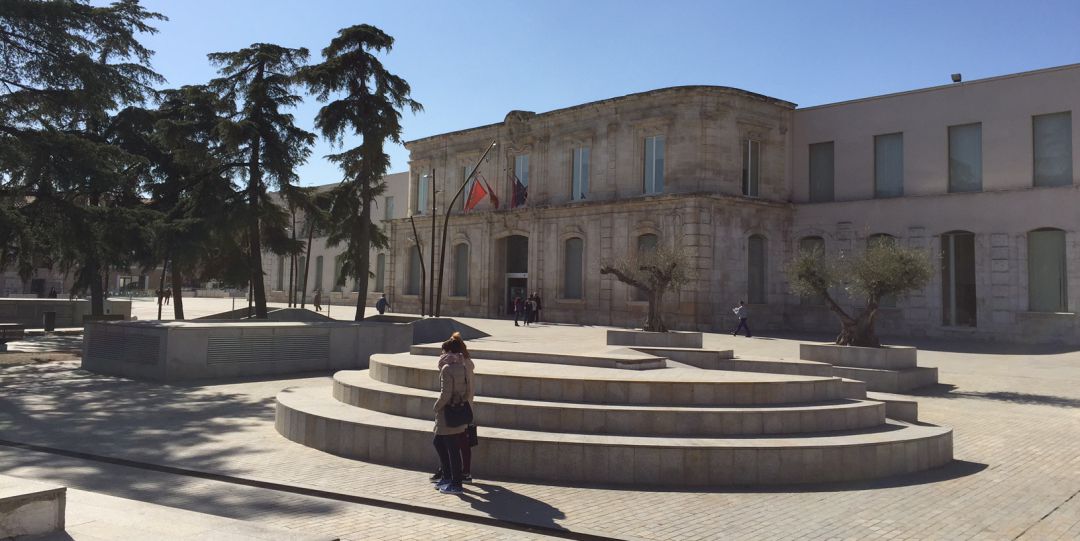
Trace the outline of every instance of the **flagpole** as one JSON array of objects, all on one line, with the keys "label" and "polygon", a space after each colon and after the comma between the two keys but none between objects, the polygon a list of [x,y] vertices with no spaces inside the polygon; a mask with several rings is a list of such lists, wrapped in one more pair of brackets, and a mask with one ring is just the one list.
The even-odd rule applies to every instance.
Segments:
[{"label": "flagpole", "polygon": [[440,318],[441,310],[441,302],[444,271],[446,240],[450,211],[457,200],[463,191],[468,182],[476,172],[488,154],[497,144],[497,140],[493,140],[491,144],[489,145],[456,192],[454,196],[446,207],[442,232],[442,242],[440,248],[439,270],[438,277],[438,287],[436,293],[435,309],[434,316]]}]

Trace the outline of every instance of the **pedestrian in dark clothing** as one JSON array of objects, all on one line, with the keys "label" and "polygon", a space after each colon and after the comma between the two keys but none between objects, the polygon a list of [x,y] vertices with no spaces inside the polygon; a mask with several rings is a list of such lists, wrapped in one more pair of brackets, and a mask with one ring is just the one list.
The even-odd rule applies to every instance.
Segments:
[{"label": "pedestrian in dark clothing", "polygon": [[515,326],[519,326],[519,320],[523,314],[524,308],[524,304],[521,297],[515,297],[512,303],[512,309],[514,314],[515,320]]},{"label": "pedestrian in dark clothing", "polygon": [[534,297],[531,295],[525,300],[525,326],[527,326],[534,321],[536,305]]},{"label": "pedestrian in dark clothing", "polygon": [[321,311],[322,306],[321,305],[322,299],[321,295],[321,291],[316,290],[313,301],[314,306],[317,312]]},{"label": "pedestrian in dark clothing", "polygon": [[58,298],[58,294],[55,288],[51,288],[49,293],[48,294],[48,298],[49,298],[53,299]]},{"label": "pedestrian in dark clothing", "polygon": [[542,306],[541,300],[539,292],[534,292],[533,297],[535,305],[534,320],[534,324],[540,321]]},{"label": "pedestrian in dark clothing", "polygon": [[375,307],[380,315],[385,313],[390,307],[390,304],[386,298],[386,294],[382,294],[376,303]]},{"label": "pedestrian in dark clothing", "polygon": [[164,303],[165,305],[169,305],[171,300],[172,292],[171,288],[169,288],[165,290],[164,295]]},{"label": "pedestrian in dark clothing", "polygon": [[732,336],[737,336],[740,330],[745,329],[745,336],[748,337],[752,336],[748,323],[748,310],[744,301],[740,301],[739,305],[733,308],[733,311],[739,319],[739,324]]}]

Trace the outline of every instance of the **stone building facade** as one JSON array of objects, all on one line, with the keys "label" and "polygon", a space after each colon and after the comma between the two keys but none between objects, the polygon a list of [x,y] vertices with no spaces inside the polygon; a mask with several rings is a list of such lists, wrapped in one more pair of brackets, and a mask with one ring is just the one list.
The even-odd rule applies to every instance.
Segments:
[{"label": "stone building facade", "polygon": [[[872,237],[886,238],[925,249],[937,267],[929,286],[882,309],[880,331],[884,335],[984,338],[1014,341],[1080,343],[1080,320],[1073,311],[1080,305],[1080,198],[1075,175],[1080,142],[1070,112],[1080,109],[1080,64],[807,108],[742,90],[720,87],[677,87],[630,95],[539,114],[513,110],[503,122],[410,141],[409,208],[418,229],[406,219],[392,220],[387,289],[398,311],[420,311],[420,266],[431,272],[431,203],[439,228],[450,200],[486,147],[497,144],[478,169],[480,182],[497,192],[499,207],[488,198],[467,213],[462,207],[468,188],[451,209],[443,284],[443,315],[502,317],[515,293],[540,291],[548,321],[632,326],[643,321],[646,306],[631,289],[598,271],[602,262],[631,257],[659,241],[687,247],[697,261],[697,280],[667,299],[668,324],[679,329],[725,330],[735,323],[729,308],[740,300],[749,300],[755,328],[774,330],[835,330],[838,324],[824,306],[790,293],[783,268],[797,250],[818,245],[830,256],[861,251]],[[512,207],[514,177],[529,190],[525,204]]]}]

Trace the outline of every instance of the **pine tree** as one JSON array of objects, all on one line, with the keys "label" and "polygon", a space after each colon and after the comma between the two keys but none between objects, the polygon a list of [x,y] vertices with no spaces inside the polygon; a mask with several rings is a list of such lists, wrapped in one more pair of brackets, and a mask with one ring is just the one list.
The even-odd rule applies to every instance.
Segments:
[{"label": "pine tree", "polygon": [[135,0],[122,0],[101,8],[83,0],[56,2],[36,0],[1,0],[0,5],[0,202],[0,240],[5,248],[0,251],[0,265],[15,264],[26,277],[35,267],[56,265],[75,272],[75,291],[90,290],[93,315],[103,314],[104,297],[103,275],[110,266],[125,266],[144,257],[154,216],[141,205],[141,183],[146,161],[116,146],[116,130],[125,120],[115,112],[143,101],[162,78],[149,67],[151,52],[139,43],[136,34],[156,32],[149,22],[165,18],[142,8]]},{"label": "pine tree", "polygon": [[305,49],[291,49],[272,44],[258,43],[236,52],[213,53],[208,55],[211,62],[220,67],[220,77],[210,82],[210,87],[224,100],[237,103],[237,112],[231,120],[221,126],[220,132],[225,142],[243,154],[244,162],[235,173],[246,180],[245,195],[247,206],[240,214],[244,217],[248,265],[248,276],[252,286],[256,318],[267,317],[266,298],[262,262],[263,239],[273,239],[268,248],[278,249],[286,238],[287,212],[269,198],[268,188],[286,191],[298,179],[294,170],[308,158],[315,136],[295,125],[293,115],[283,111],[300,103],[303,99],[293,92],[296,82],[296,74],[306,61],[309,52]]},{"label": "pine tree", "polygon": [[364,319],[370,272],[370,251],[372,246],[387,247],[386,235],[371,220],[372,203],[385,189],[382,179],[389,166],[389,158],[384,149],[386,141],[400,142],[402,109],[407,108],[414,112],[422,111],[422,105],[410,98],[410,87],[406,81],[386,70],[375,54],[392,50],[393,38],[374,26],[363,24],[343,29],[322,52],[324,62],[305,68],[301,73],[302,78],[320,102],[328,103],[321,108],[316,118],[316,127],[324,136],[339,146],[347,134],[361,136],[360,145],[327,157],[339,165],[344,175],[344,181],[333,190],[328,244],[334,247],[344,242],[347,246],[342,262],[342,275],[357,279],[358,294],[355,321]]}]

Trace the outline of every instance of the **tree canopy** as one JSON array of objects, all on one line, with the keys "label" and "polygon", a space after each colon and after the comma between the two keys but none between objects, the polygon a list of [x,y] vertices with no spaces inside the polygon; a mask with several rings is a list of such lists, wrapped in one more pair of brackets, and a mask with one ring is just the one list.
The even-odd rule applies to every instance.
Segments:
[{"label": "tree canopy", "polygon": [[[819,295],[841,321],[841,331],[836,340],[836,344],[875,347],[881,346],[875,330],[875,321],[881,299],[886,296],[899,297],[925,286],[932,274],[932,265],[924,250],[902,246],[894,241],[872,241],[861,255],[850,256],[845,254],[836,259],[830,259],[819,249],[799,252],[787,265],[787,274],[792,292],[808,296]],[[857,313],[846,311],[832,294],[838,287],[852,297],[865,297],[865,303]]]},{"label": "tree canopy", "polygon": [[668,332],[662,313],[664,295],[671,289],[678,289],[695,279],[697,273],[690,255],[684,248],[670,247],[662,244],[652,250],[619,260],[613,263],[606,263],[601,266],[600,273],[613,275],[620,281],[640,290],[646,294],[648,302],[648,313],[642,328],[646,331]]}]

